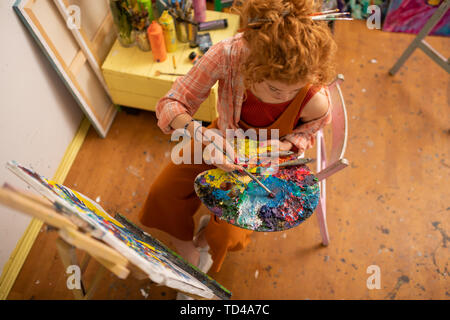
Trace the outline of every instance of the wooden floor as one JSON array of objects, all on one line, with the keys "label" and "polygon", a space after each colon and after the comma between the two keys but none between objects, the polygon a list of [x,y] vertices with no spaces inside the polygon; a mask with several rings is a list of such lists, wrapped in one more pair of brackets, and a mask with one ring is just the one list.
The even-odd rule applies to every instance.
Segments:
[{"label": "wooden floor", "polygon": [[[234,293],[232,299],[450,299],[449,265],[450,161],[450,121],[449,117],[450,95],[449,75],[421,52],[416,51],[395,77],[387,75],[388,70],[412,40],[414,35],[388,33],[367,29],[362,21],[338,24],[335,33],[339,48],[339,73],[343,73],[346,79],[343,88],[348,110],[349,137],[346,155],[352,165],[327,181],[328,224],[332,243],[327,247],[322,246],[316,217],[312,217],[297,228],[279,233],[255,233],[250,245],[243,251],[230,253],[219,273],[209,274]],[[119,113],[106,139],[99,138],[92,127],[64,184],[94,199],[100,196],[100,204],[111,214],[119,212],[135,221],[149,189],[157,174],[168,161],[171,148],[169,138],[158,129],[154,113],[142,111],[138,114]],[[55,234],[42,229],[9,295],[9,299],[73,299],[72,293],[66,288],[66,277],[55,247]],[[132,279],[119,280],[108,272],[93,299],[174,299],[175,293],[172,289]],[[380,266],[382,288],[369,290],[366,285],[368,277],[367,268],[372,265]],[[433,37],[428,41],[445,56],[450,56],[448,38]],[[88,281],[94,274],[98,265],[94,263],[88,267]],[[167,237],[161,232],[150,230],[157,238],[167,242]],[[196,216],[206,212],[203,207]]]}]

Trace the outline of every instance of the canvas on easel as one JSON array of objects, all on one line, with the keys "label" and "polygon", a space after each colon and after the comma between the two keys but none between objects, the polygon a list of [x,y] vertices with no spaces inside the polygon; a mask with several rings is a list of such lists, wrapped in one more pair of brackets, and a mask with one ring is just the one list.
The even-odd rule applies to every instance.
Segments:
[{"label": "canvas on easel", "polygon": [[101,240],[119,253],[148,276],[155,283],[166,286],[206,299],[227,299],[231,298],[231,292],[194,266],[188,263],[149,234],[144,232],[130,222],[124,217],[119,215],[116,220],[112,217],[98,204],[82,194],[52,181],[13,161],[6,164],[9,169],[51,202],[76,225],[88,234],[97,239]]},{"label": "canvas on easel", "polygon": [[[13,8],[47,57],[51,64],[62,80],[99,135],[104,138],[107,134],[117,112],[116,108],[111,99],[100,68],[116,38],[113,28],[113,21],[107,1],[57,0],[17,0]],[[73,11],[77,11],[77,17],[70,15]]]}]

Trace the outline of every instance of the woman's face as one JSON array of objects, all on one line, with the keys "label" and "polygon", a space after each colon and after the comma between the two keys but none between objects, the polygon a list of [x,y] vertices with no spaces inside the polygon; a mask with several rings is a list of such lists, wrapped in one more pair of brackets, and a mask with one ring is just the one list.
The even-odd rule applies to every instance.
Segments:
[{"label": "woman's face", "polygon": [[261,82],[254,84],[251,89],[252,93],[263,102],[276,104],[286,102],[292,100],[297,94],[306,84],[306,82],[299,82],[295,84],[287,84],[273,80],[265,80]]}]

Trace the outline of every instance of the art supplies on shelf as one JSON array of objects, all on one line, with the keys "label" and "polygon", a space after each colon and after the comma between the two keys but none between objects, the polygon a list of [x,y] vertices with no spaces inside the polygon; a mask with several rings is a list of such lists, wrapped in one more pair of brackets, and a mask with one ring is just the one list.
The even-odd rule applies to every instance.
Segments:
[{"label": "art supplies on shelf", "polygon": [[204,33],[202,34],[198,34],[197,37],[197,43],[199,47],[200,50],[203,54],[207,52],[212,45],[212,41],[211,38],[210,33]]},{"label": "art supplies on shelf", "polygon": [[155,76],[165,75],[180,76],[184,76],[187,74],[175,73],[162,72],[158,70],[156,71],[155,72]]},{"label": "art supplies on shelf", "polygon": [[172,59],[174,69],[176,69],[176,60],[174,55],[173,54]]},{"label": "art supplies on shelf", "polygon": [[[235,155],[240,159],[247,159],[238,163],[243,167],[248,167],[246,171],[238,171],[226,172],[217,168],[200,173],[195,179],[194,188],[202,203],[218,218],[241,228],[263,232],[281,231],[296,227],[312,215],[318,205],[320,192],[320,187],[317,179],[306,164],[315,160],[310,158],[303,159],[294,154],[290,154],[283,151],[274,152],[277,156],[283,154],[282,158],[273,158],[272,149],[268,146],[261,146],[258,141],[247,139],[236,139]],[[227,155],[221,148],[215,147]],[[272,196],[268,196],[271,192]]]},{"label": "art supplies on shelf", "polygon": [[130,47],[136,44],[141,51],[149,51],[151,48],[147,33],[147,28],[154,19],[151,0],[109,0],[110,8],[118,35],[118,39],[121,45],[125,47]]},{"label": "art supplies on shelf", "polygon": [[194,10],[194,19],[196,23],[204,22],[206,19],[206,0],[193,0]]},{"label": "art supplies on shelf", "polygon": [[189,42],[188,33],[188,25],[189,23],[187,21],[179,19],[178,18],[175,22],[176,33],[178,41],[185,43]]},{"label": "art supplies on shelf", "polygon": [[187,27],[188,29],[188,36],[189,44],[190,48],[194,48],[198,46],[197,41],[197,35],[198,31],[197,24],[193,23],[188,23]]},{"label": "art supplies on shelf", "polygon": [[119,42],[123,47],[132,47],[135,43],[135,34],[132,29],[131,16],[130,12],[129,12],[125,1],[117,0],[110,0],[109,5],[110,3],[110,8],[114,23],[116,29]]},{"label": "art supplies on shelf", "polygon": [[169,11],[165,10],[161,16],[159,20],[159,22],[161,25],[163,29],[164,37],[167,51],[170,52],[175,52],[177,48],[177,44],[176,39],[177,41],[175,26],[172,16],[169,13]]},{"label": "art supplies on shelf", "polygon": [[328,10],[311,14],[310,16],[312,20],[321,21],[326,21],[345,20],[354,20],[351,16],[350,12],[339,12],[339,9],[334,9],[332,10]]},{"label": "art supplies on shelf", "polygon": [[194,51],[190,53],[189,56],[188,55],[190,61],[194,64],[202,57],[200,56]]},{"label": "art supplies on shelf", "polygon": [[155,20],[153,20],[147,31],[149,40],[151,45],[154,61],[158,62],[162,62],[166,60],[167,54],[164,37],[163,30],[160,24]]},{"label": "art supplies on shelf", "polygon": [[180,42],[185,43],[189,42],[190,47],[196,47],[196,42],[195,40],[197,32],[197,24],[194,20],[194,15],[192,5],[192,1],[190,0],[183,1],[177,0],[167,3],[163,0],[157,0],[157,2],[173,19],[176,32],[176,37]]}]

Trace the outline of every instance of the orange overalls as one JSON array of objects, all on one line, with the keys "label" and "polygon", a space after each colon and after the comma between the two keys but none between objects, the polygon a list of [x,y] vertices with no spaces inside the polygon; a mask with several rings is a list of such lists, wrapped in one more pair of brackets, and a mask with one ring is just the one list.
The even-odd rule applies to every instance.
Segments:
[{"label": "orange overalls", "polygon": [[[144,206],[139,214],[139,218],[142,224],[148,227],[160,229],[181,240],[188,241],[193,239],[194,233],[194,222],[193,218],[201,203],[194,190],[194,181],[197,175],[204,171],[217,167],[206,164],[175,164],[171,161],[163,170],[152,185]],[[213,261],[211,271],[219,272],[227,252],[241,250],[249,244],[252,231],[234,226],[217,218],[211,213],[212,217],[205,230],[205,236],[210,248]],[[270,129],[278,129],[280,138],[292,132],[296,124],[295,119],[305,104],[305,96],[312,85],[307,85],[300,91],[292,102],[273,124],[267,127],[254,128],[258,134],[258,129],[266,129],[270,140]],[[238,126],[244,130],[252,128],[241,120]],[[194,163],[194,144],[191,139],[191,163]],[[217,119],[210,124],[207,128],[217,128]]]}]

